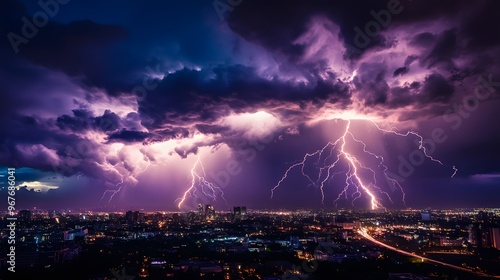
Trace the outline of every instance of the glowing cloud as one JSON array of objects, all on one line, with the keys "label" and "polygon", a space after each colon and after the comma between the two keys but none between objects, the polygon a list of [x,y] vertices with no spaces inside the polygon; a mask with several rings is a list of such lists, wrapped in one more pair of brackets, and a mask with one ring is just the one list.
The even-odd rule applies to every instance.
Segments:
[{"label": "glowing cloud", "polygon": [[49,191],[50,190],[54,190],[59,188],[59,186],[54,185],[44,182],[36,181],[33,181],[29,182],[24,182],[19,185],[19,188],[25,188],[30,191],[41,192],[45,193]]}]

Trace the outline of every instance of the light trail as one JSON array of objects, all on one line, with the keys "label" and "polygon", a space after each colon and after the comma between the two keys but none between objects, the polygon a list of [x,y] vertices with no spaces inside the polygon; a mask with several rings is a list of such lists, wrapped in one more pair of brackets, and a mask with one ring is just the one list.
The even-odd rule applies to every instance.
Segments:
[{"label": "light trail", "polygon": [[417,258],[433,263],[441,265],[458,270],[464,271],[469,273],[473,273],[480,276],[485,277],[491,277],[500,278],[500,276],[489,275],[485,273],[474,271],[473,270],[458,266],[443,262],[428,258],[424,256],[418,255],[414,253],[402,250],[389,245],[377,240],[370,235],[365,228],[362,228],[357,232],[366,239],[378,245],[394,251],[399,253],[405,255]]}]

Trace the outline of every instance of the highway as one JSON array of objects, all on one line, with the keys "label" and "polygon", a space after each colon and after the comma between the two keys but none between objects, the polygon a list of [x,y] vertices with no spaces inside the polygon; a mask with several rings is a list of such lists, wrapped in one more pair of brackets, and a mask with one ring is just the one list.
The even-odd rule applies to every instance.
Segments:
[{"label": "highway", "polygon": [[487,274],[475,271],[462,267],[427,258],[427,257],[419,255],[414,253],[402,250],[374,239],[371,235],[370,236],[365,228],[360,229],[362,230],[358,230],[359,234],[368,240],[378,245],[394,251],[399,253],[405,255],[413,257],[420,258],[423,260],[455,269],[475,274],[479,276],[486,277],[500,278],[500,276],[489,275]]}]

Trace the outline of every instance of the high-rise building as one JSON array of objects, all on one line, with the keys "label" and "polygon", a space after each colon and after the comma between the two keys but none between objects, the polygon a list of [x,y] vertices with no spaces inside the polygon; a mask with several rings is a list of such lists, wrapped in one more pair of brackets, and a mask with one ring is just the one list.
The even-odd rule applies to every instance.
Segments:
[{"label": "high-rise building", "polygon": [[493,228],[485,227],[482,225],[475,224],[470,226],[469,231],[469,242],[470,244],[480,248],[493,248],[500,249],[500,228]]},{"label": "high-rise building", "polygon": [[215,219],[215,211],[214,206],[210,205],[206,205],[205,208],[205,217],[207,220],[211,220]]},{"label": "high-rise building", "polygon": [[23,223],[27,223],[31,221],[31,215],[32,217],[31,211],[27,210],[20,210],[18,214],[18,218],[19,222]]},{"label": "high-rise building", "polygon": [[431,211],[429,210],[425,210],[421,212],[421,217],[422,221],[427,222],[427,221],[431,221]]},{"label": "high-rise building", "polygon": [[244,216],[246,215],[246,206],[235,206],[234,209],[234,213],[235,215]]},{"label": "high-rise building", "polygon": [[177,224],[181,222],[180,215],[178,213],[174,213],[172,216],[172,219],[173,223]]},{"label": "high-rise building", "polygon": [[47,211],[49,218],[52,218],[56,216],[56,211],[54,210],[49,210]]},{"label": "high-rise building", "polygon": [[126,218],[127,223],[132,223],[133,221],[134,215],[132,211],[127,211],[125,215],[125,220]]},{"label": "high-rise building", "polygon": [[477,218],[478,222],[484,223],[488,221],[488,213],[483,211],[479,211],[477,215]]},{"label": "high-rise building", "polygon": [[234,218],[237,220],[245,219],[247,213],[246,212],[246,206],[236,206],[232,209],[234,210],[233,215],[234,213]]},{"label": "high-rise building", "polygon": [[469,228],[469,243],[474,246],[480,247],[482,243],[481,242],[481,231],[478,225],[477,224],[475,225],[471,225]]},{"label": "high-rise building", "polygon": [[186,220],[189,222],[193,222],[198,219],[199,219],[199,214],[193,213],[195,212],[190,211],[190,212],[186,214],[187,216]]},{"label": "high-rise building", "polygon": [[138,211],[127,211],[125,217],[128,223],[134,223],[143,222],[145,214]]},{"label": "high-rise building", "polygon": [[197,213],[198,219],[202,219],[203,217],[203,206],[202,204],[198,204],[197,211]]},{"label": "high-rise building", "polygon": [[490,228],[490,229],[491,247],[495,248],[499,250],[500,250],[500,228]]},{"label": "high-rise building", "polygon": [[145,218],[145,213],[141,212],[138,212],[137,218],[137,222],[144,222]]},{"label": "high-rise building", "polygon": [[486,248],[490,248],[492,244],[491,243],[491,239],[490,229],[488,228],[482,228],[481,231],[481,247]]}]

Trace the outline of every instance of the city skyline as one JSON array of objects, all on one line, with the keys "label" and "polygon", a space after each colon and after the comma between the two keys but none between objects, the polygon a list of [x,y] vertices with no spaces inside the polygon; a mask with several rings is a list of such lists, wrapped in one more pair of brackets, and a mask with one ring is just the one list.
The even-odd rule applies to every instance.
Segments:
[{"label": "city skyline", "polygon": [[254,209],[369,209],[379,211],[398,209],[500,208],[500,131],[496,128],[500,112],[500,72],[499,67],[500,35],[493,20],[500,5],[493,1],[481,1],[472,8],[467,1],[358,1],[354,3],[237,1],[197,1],[182,3],[134,3],[87,1],[32,1],[8,0],[0,4],[0,17],[2,68],[0,72],[0,175],[0,189],[7,191],[7,168],[15,168],[16,190],[16,209],[137,209],[188,212],[196,210],[199,204],[213,206],[215,211],[231,209],[239,205]]},{"label": "city skyline", "polygon": [[211,205],[198,205],[197,211],[177,213],[132,211],[107,213],[103,212],[35,211],[21,210],[16,216],[3,215],[2,223],[7,224],[13,217],[23,230],[11,237],[3,236],[4,241],[17,246],[1,247],[7,256],[0,258],[2,268],[8,267],[7,274],[18,273],[25,278],[39,277],[54,278],[76,274],[81,279],[114,277],[120,279],[118,274],[149,279],[277,279],[295,275],[315,279],[331,279],[332,275],[363,279],[369,277],[376,279],[448,279],[452,278],[477,279],[495,279],[499,277],[498,260],[500,245],[500,229],[498,225],[500,209],[462,209],[439,211],[404,210],[400,211],[347,210],[331,211],[247,211],[245,206],[237,206],[230,212],[214,212]]}]

